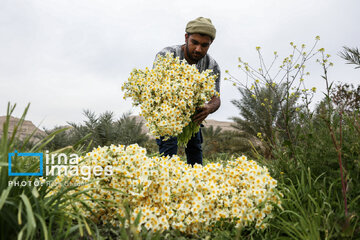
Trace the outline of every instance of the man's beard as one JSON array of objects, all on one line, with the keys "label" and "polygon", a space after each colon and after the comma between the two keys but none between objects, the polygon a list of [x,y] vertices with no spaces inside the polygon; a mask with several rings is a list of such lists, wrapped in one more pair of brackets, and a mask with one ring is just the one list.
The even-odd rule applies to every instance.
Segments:
[{"label": "man's beard", "polygon": [[190,53],[188,46],[188,42],[186,42],[185,46],[187,55],[190,60],[197,63],[203,56],[199,55],[200,56],[197,60],[197,58],[193,58],[191,54]]}]

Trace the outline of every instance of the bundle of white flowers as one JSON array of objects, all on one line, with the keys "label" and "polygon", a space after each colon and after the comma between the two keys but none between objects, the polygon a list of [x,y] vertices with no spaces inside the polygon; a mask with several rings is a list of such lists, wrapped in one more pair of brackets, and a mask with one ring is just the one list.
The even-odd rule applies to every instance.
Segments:
[{"label": "bundle of white flowers", "polygon": [[[221,220],[236,223],[237,227],[254,226],[259,229],[263,229],[267,226],[264,222],[265,216],[270,216],[274,204],[281,205],[280,200],[275,191],[278,182],[270,176],[267,168],[258,165],[244,156],[227,161],[226,167],[218,163],[212,163],[205,166],[197,165],[192,167],[183,162],[176,156],[170,157],[146,157],[146,150],[136,144],[126,147],[122,145],[98,148],[87,154],[80,162],[80,166],[90,166],[91,179],[85,180],[80,176],[71,178],[71,183],[81,185],[75,190],[71,190],[70,194],[93,188],[87,195],[79,195],[82,199],[77,204],[79,209],[83,211],[84,215],[91,218],[100,224],[111,224],[115,226],[120,226],[119,216],[125,217],[125,211],[122,204],[125,200],[129,203],[132,211],[131,220],[125,224],[133,223],[141,211],[140,223],[137,228],[139,232],[142,227],[154,231],[161,231],[169,229],[177,229],[184,233],[195,234],[201,229],[210,230],[215,222]],[[100,167],[104,169],[112,167],[112,176],[95,174],[93,170]],[[86,203],[93,210],[92,215],[80,202]],[[61,181],[66,176],[61,176],[57,181]]]},{"label": "bundle of white flowers", "polygon": [[195,65],[189,65],[185,60],[181,61],[170,53],[166,53],[166,56],[159,56],[155,63],[155,67],[151,70],[147,68],[145,70],[135,69],[131,72],[127,82],[122,86],[122,90],[125,91],[124,98],[131,97],[135,106],[140,105],[141,109],[141,115],[145,118],[147,127],[149,128],[150,134],[158,138],[163,135],[167,139],[171,136],[178,136],[178,145],[186,145],[193,134],[199,131],[199,125],[191,121],[191,117],[195,114],[196,108],[201,106],[212,98],[211,97],[218,94],[215,90],[215,80],[217,76],[213,74],[211,70],[207,70],[201,73],[198,70]]}]

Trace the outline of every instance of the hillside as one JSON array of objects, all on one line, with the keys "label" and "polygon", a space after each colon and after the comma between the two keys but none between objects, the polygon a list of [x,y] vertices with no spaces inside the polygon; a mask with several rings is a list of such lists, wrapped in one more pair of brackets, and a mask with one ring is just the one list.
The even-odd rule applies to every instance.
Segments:
[{"label": "hillside", "polygon": [[[36,134],[37,136],[41,135],[45,135],[45,132],[36,127],[31,121],[27,120],[26,119],[23,123],[21,128],[17,130],[17,136],[20,140],[24,140],[24,139],[35,131],[34,137]],[[9,131],[9,135],[11,136],[14,130],[14,128],[19,121],[20,120],[19,118],[11,117],[10,118]],[[3,125],[6,120],[6,116],[0,116],[0,137],[2,136],[3,132]]]}]

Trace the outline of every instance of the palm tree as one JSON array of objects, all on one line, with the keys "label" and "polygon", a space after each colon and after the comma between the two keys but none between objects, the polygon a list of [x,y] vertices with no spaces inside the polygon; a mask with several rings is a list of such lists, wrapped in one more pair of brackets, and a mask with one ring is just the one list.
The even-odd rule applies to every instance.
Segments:
[{"label": "palm tree", "polygon": [[137,143],[142,146],[148,141],[149,137],[142,131],[143,121],[137,122],[135,118],[130,116],[130,112],[123,114],[121,118],[115,121],[113,112],[108,111],[104,113],[99,115],[99,117],[93,112],[89,110],[85,110],[84,115],[88,118],[84,122],[84,124],[68,123],[73,127],[73,131],[74,139],[79,140],[86,136],[87,134],[91,133],[91,137],[86,140],[86,143],[91,145],[93,147],[109,145],[114,144],[120,144],[127,145]]},{"label": "palm tree", "polygon": [[149,139],[148,135],[143,131],[143,122],[142,120],[138,122],[137,121],[135,117],[131,117],[129,112],[124,114],[123,114],[121,118],[117,121],[114,124],[115,132],[118,134],[115,138],[116,142],[120,143],[121,144],[127,145],[135,143],[139,144],[140,146],[144,146],[145,144]]},{"label": "palm tree", "polygon": [[278,141],[282,141],[291,139],[291,130],[296,120],[295,110],[296,98],[289,98],[286,84],[282,84],[274,87],[270,86],[262,87],[258,89],[257,88],[256,97],[250,89],[239,87],[238,89],[242,98],[239,100],[234,100],[230,101],[240,110],[240,117],[232,117],[231,119],[235,122],[232,126],[242,132],[248,137],[258,137],[264,140],[266,157],[271,157],[272,146]]},{"label": "palm tree", "polygon": [[84,110],[84,115],[88,119],[84,121],[84,124],[77,124],[72,122],[68,122],[73,128],[74,139],[79,140],[86,136],[89,132],[92,136],[84,142],[91,145],[92,147],[97,146],[109,145],[109,144],[113,139],[112,133],[110,129],[113,121],[113,112],[106,112],[97,117],[95,113],[89,110]]},{"label": "palm tree", "polygon": [[52,140],[47,144],[47,148],[50,150],[55,150],[66,147],[66,146],[73,145],[74,140],[73,139],[73,132],[70,127],[58,126],[53,127],[55,128],[49,129],[44,128],[45,133],[48,135],[53,134],[53,133],[62,129],[66,128],[66,130],[59,132],[55,135],[54,136]]}]

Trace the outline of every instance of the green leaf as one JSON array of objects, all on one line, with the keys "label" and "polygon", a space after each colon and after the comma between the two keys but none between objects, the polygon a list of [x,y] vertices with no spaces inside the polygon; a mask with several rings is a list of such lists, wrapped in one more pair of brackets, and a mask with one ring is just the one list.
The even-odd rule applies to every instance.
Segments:
[{"label": "green leaf", "polygon": [[4,205],[7,198],[9,194],[12,187],[9,187],[3,191],[0,198],[0,210],[2,209],[3,205]]},{"label": "green leaf", "polygon": [[39,193],[36,187],[33,187],[32,189],[32,193],[35,198],[38,198],[39,197]]},{"label": "green leaf", "polygon": [[26,225],[25,225],[18,234],[17,240],[18,239],[19,240],[23,240],[23,234],[26,228]]},{"label": "green leaf", "polygon": [[48,232],[46,224],[44,220],[39,214],[35,213],[36,218],[37,217],[41,224],[43,230],[43,234],[44,238],[42,239],[48,240]]},{"label": "green leaf", "polygon": [[84,232],[83,231],[83,227],[81,222],[82,222],[79,216],[78,217],[78,224],[81,238],[82,236],[83,238]]},{"label": "green leaf", "polygon": [[86,219],[82,216],[83,221],[85,225],[85,227],[89,235],[92,235],[91,231],[87,223]]},{"label": "green leaf", "polygon": [[27,238],[29,237],[31,233],[35,232],[36,224],[36,223],[32,207],[28,198],[23,192],[20,196],[20,197],[24,203],[26,212],[27,214],[27,221],[26,225],[28,229],[27,234],[28,237]]},{"label": "green leaf", "polygon": [[22,213],[23,204],[21,201],[19,206],[18,213],[18,224],[21,225],[22,225],[22,217],[21,219]]}]

